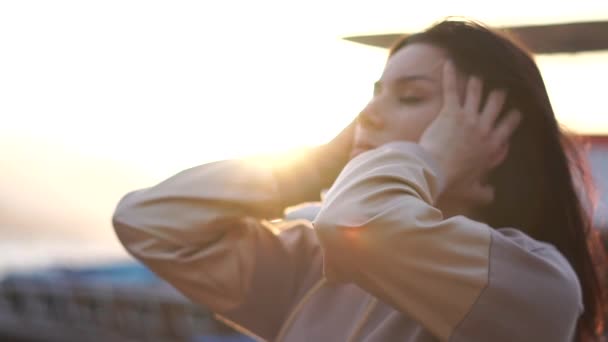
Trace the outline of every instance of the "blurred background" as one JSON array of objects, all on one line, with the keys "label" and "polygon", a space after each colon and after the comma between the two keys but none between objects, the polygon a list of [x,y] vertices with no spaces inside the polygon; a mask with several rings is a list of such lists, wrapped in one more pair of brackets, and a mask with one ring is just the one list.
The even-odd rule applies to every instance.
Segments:
[{"label": "blurred background", "polygon": [[[135,265],[123,266],[130,260],[114,236],[110,220],[117,201],[128,191],[154,184],[183,169],[209,161],[325,143],[350,122],[370,98],[374,81],[379,77],[386,57],[386,49],[346,41],[343,37],[419,31],[448,15],[468,16],[494,26],[536,25],[608,20],[608,2],[597,0],[570,2],[514,0],[489,4],[481,1],[273,1],[269,0],[247,1],[22,1],[0,1],[0,272],[0,279],[11,278],[13,295],[34,275],[51,272],[53,279],[79,277],[123,284],[129,274],[132,284],[143,284],[154,277]],[[606,105],[608,70],[608,50],[537,56],[554,108],[563,126],[577,134],[593,137],[592,164],[602,203],[608,200],[608,111]],[[601,202],[597,214],[598,226],[607,209]],[[99,272],[84,272],[94,266]]]}]

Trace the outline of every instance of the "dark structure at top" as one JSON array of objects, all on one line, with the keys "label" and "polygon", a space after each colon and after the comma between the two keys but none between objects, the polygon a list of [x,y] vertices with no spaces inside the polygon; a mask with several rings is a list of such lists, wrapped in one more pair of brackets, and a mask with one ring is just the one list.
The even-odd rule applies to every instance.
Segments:
[{"label": "dark structure at top", "polygon": [[[608,21],[594,21],[592,22],[582,22],[524,26],[503,27],[498,29],[507,32],[523,43],[533,52],[537,54],[570,53],[592,51],[608,50]],[[392,34],[370,35],[345,37],[344,39],[355,42],[377,47],[388,48],[392,46],[400,37],[408,35],[408,33],[394,33]]]}]

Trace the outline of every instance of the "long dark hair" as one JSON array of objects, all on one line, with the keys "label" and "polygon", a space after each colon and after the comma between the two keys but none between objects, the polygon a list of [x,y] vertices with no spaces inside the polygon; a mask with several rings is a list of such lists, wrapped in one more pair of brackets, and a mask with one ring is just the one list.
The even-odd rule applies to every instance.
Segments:
[{"label": "long dark hair", "polygon": [[601,258],[599,236],[592,228],[591,210],[592,202],[588,197],[592,188],[586,162],[574,141],[561,129],[556,119],[540,72],[531,54],[526,49],[504,33],[492,30],[479,23],[461,19],[447,19],[420,33],[405,37],[390,50],[389,58],[398,50],[411,43],[427,43],[445,49],[457,68],[466,74],[479,76],[484,82],[484,100],[491,89],[500,88],[508,90],[508,98],[502,116],[511,108],[516,107],[522,112],[523,118],[511,141],[509,154],[505,161],[493,171],[489,180],[496,190],[495,202],[482,210],[481,216],[491,227],[512,227],[520,229],[533,238],[553,244],[568,260],[577,274],[582,288],[585,311],[578,323],[577,341],[595,340],[603,331],[603,291],[598,268]]}]

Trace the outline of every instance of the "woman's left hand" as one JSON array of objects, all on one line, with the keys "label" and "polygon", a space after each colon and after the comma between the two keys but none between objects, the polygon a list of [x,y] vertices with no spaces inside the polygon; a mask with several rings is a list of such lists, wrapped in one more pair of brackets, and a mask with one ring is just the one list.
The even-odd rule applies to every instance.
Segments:
[{"label": "woman's left hand", "polygon": [[419,144],[434,157],[441,167],[447,184],[445,190],[449,192],[454,191],[467,193],[457,195],[478,204],[489,204],[493,199],[494,195],[493,188],[489,185],[483,183],[483,179],[488,172],[503,162],[507,155],[509,146],[509,139],[521,120],[521,114],[516,110],[512,110],[500,120],[497,120],[506,100],[506,90],[495,90],[491,91],[484,105],[480,110],[483,84],[481,80],[471,75],[467,83],[463,105],[460,99],[454,66],[450,60],[444,64],[442,80],[443,86],[443,106],[437,118],[427,127],[420,140]]}]

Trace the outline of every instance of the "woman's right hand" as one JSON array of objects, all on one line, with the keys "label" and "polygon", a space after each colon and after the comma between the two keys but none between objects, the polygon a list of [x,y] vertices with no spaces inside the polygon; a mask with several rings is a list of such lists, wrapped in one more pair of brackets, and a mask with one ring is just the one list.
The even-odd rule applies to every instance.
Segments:
[{"label": "woman's right hand", "polygon": [[451,61],[447,61],[442,74],[443,92],[443,108],[437,117],[424,132],[419,144],[430,153],[440,165],[446,181],[446,192],[458,192],[457,196],[482,205],[487,204],[492,201],[494,196],[493,189],[490,185],[484,183],[484,176],[504,161],[508,153],[510,139],[521,120],[521,113],[513,108],[503,118],[499,117],[505,105],[506,95],[505,90],[492,90],[482,107],[481,104],[483,85],[481,80],[475,77],[470,77],[466,89],[464,103],[461,103],[456,80],[456,72]]}]

